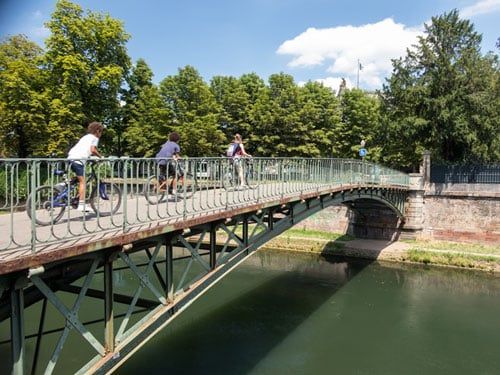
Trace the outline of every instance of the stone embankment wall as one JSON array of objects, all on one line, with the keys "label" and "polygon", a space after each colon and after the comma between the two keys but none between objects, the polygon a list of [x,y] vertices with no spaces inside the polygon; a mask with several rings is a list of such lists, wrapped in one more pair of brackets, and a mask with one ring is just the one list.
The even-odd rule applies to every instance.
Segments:
[{"label": "stone embankment wall", "polygon": [[295,227],[350,234],[360,238],[369,238],[394,240],[400,238],[414,238],[444,240],[462,242],[476,242],[500,245],[500,184],[458,184],[450,185],[425,183],[425,174],[411,174],[410,179],[412,186],[405,209],[405,215],[406,221],[402,227],[396,228],[395,222],[388,220],[388,211],[380,208],[378,218],[374,212],[365,212],[361,215],[356,214],[344,206],[337,206],[328,208],[301,222]]},{"label": "stone embankment wall", "polygon": [[421,237],[454,241],[496,243],[500,245],[500,184],[456,184],[447,186],[443,184],[427,184],[425,187],[423,213],[423,225]]}]

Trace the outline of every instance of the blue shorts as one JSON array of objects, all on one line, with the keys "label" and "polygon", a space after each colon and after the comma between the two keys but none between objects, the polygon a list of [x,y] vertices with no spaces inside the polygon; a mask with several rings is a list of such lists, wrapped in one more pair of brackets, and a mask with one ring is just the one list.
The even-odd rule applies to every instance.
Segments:
[{"label": "blue shorts", "polygon": [[84,165],[78,162],[72,162],[70,165],[71,170],[79,177],[84,176]]}]

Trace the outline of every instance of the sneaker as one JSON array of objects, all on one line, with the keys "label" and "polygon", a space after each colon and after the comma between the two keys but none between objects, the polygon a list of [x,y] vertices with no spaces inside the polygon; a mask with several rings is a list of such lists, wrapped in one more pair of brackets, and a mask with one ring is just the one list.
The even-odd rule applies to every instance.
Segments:
[{"label": "sneaker", "polygon": [[77,208],[77,212],[78,211],[85,213],[89,213],[90,211],[90,210],[87,206],[87,205],[80,203]]}]

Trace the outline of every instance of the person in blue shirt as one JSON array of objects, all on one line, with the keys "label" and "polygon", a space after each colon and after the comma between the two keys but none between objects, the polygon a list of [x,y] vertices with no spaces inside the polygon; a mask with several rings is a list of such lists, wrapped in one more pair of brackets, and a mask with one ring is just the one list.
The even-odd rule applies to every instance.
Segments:
[{"label": "person in blue shirt", "polygon": [[178,161],[180,157],[180,147],[178,143],[180,139],[179,133],[175,132],[171,132],[169,135],[169,140],[161,147],[160,151],[156,154],[156,158],[159,159],[158,164],[160,168],[160,174],[167,177],[164,182],[163,181],[159,189],[164,189],[166,184],[167,184],[168,177],[172,177],[172,194],[176,195],[177,178],[183,178],[183,172],[181,168],[178,168]]}]

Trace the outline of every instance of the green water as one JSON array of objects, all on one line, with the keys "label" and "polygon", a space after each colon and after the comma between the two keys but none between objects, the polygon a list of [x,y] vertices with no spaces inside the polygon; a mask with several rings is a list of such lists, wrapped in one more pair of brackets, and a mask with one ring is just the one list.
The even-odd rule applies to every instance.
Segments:
[{"label": "green water", "polygon": [[328,259],[285,253],[268,253],[255,255],[202,297],[171,325],[150,341],[118,370],[118,374],[335,374],[500,374],[500,279],[488,275],[466,271],[372,263],[355,260]]},{"label": "green water", "polygon": [[[144,374],[419,374],[500,374],[500,278],[478,272],[361,261],[277,252],[263,252],[255,254],[197,300],[171,324],[140,349],[116,372],[121,375]],[[97,353],[72,329],[57,362],[54,374],[72,374]],[[42,373],[60,337],[65,320],[49,303],[37,373]],[[26,365],[28,374],[33,360],[41,307],[39,303],[27,309],[25,316],[26,345]],[[8,319],[0,324],[0,374],[10,373],[9,326]],[[82,321],[88,323],[102,319],[103,301],[86,297],[78,314]],[[116,271],[113,278],[116,293],[133,294],[138,284],[137,279],[130,271]],[[103,342],[104,322],[85,325],[99,341]],[[72,306],[77,296],[58,292],[59,296],[67,306]],[[102,287],[102,273],[94,277],[91,286],[97,289]],[[115,315],[124,315],[127,305],[115,304]],[[132,315],[129,327],[143,315]],[[153,298],[145,289],[140,297]],[[115,332],[122,321],[117,316]]]}]

